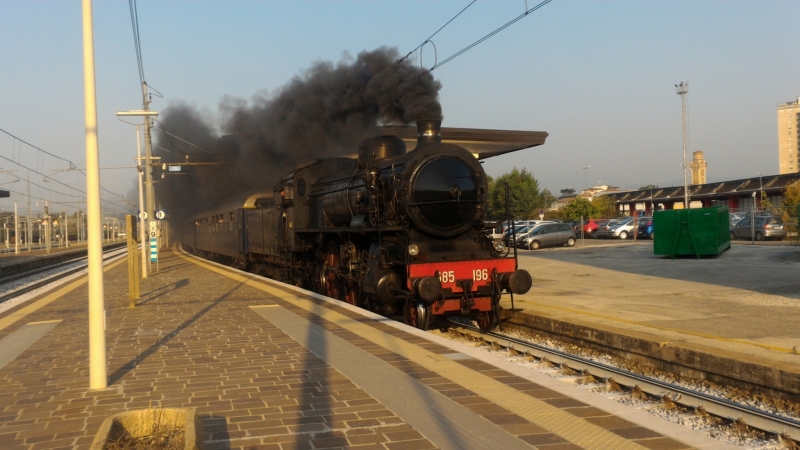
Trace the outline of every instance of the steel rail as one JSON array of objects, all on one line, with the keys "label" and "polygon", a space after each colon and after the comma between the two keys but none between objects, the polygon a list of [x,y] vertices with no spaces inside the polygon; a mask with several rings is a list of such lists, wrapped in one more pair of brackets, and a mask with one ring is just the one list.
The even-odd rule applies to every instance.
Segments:
[{"label": "steel rail", "polygon": [[[19,296],[45,286],[53,282],[86,269],[88,264],[88,261],[87,263],[71,269],[66,270],[32,283],[23,286],[0,296],[0,304]],[[118,248],[105,250],[104,255],[108,255],[103,258],[104,262],[117,256],[116,254],[112,255],[110,254],[121,250]],[[72,260],[71,262],[76,262],[76,260]],[[82,259],[86,259],[85,255]],[[50,266],[51,270],[54,267]]]},{"label": "steel rail", "polygon": [[[795,441],[800,441],[800,421],[754,408],[743,404],[701,393],[679,385],[662,381],[561,351],[552,349],[530,342],[513,338],[493,332],[483,333],[477,328],[457,322],[449,321],[456,328],[461,328],[457,332],[481,339],[487,342],[559,364],[578,371],[585,371],[593,376],[609,379],[619,384],[630,386],[637,386],[644,391],[656,397],[663,397],[663,391],[670,393],[673,402],[692,409],[702,408],[710,414],[733,421],[743,422],[753,428],[788,437]],[[777,430],[775,426],[784,428]]]},{"label": "steel rail", "polygon": [[39,266],[31,268],[22,269],[0,275],[0,285],[35,275],[47,271],[56,269],[59,267],[74,263],[83,259],[87,259],[87,256],[83,255],[67,260],[55,262],[49,265]]}]

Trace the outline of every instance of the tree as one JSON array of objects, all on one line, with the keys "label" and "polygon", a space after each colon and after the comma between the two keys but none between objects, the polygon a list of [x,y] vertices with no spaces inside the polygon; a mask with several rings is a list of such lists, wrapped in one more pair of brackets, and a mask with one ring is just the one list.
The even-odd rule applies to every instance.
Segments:
[{"label": "tree", "polygon": [[[796,240],[800,239],[800,235],[798,232],[798,208],[800,205],[800,181],[795,181],[787,186],[784,195],[783,210],[781,216],[787,228],[787,235],[792,234],[789,239]],[[762,205],[769,204],[768,200],[762,201]]]},{"label": "tree", "polygon": [[590,218],[610,218],[616,216],[616,203],[609,196],[605,195],[601,195],[594,198],[592,202],[593,206],[595,210],[595,214]]},{"label": "tree", "polygon": [[571,189],[561,189],[560,192],[561,194],[559,198],[566,198],[575,196],[576,191],[577,190],[569,188]]},{"label": "tree", "polygon": [[604,195],[596,197],[591,201],[583,197],[578,197],[571,201],[562,209],[563,217],[567,220],[580,220],[582,216],[585,219],[593,219],[607,217],[612,217],[616,215],[615,202],[609,197]]},{"label": "tree", "polygon": [[565,220],[580,220],[582,216],[585,219],[594,217],[596,213],[594,206],[590,201],[582,197],[577,197],[566,205],[562,210]]},{"label": "tree", "polygon": [[489,209],[489,216],[494,219],[505,219],[505,210],[506,204],[505,187],[507,181],[509,185],[510,199],[509,209],[513,218],[528,218],[535,214],[534,211],[544,206],[544,203],[539,192],[538,181],[524,168],[520,171],[516,167],[510,172],[502,175],[496,179],[490,187],[488,203]]},{"label": "tree", "polygon": [[642,186],[637,190],[645,190],[656,189],[660,187],[657,185],[652,184],[648,184],[643,186]]},{"label": "tree", "polygon": [[547,210],[557,201],[557,198],[548,190],[550,189],[545,188],[541,193],[542,200],[544,209]]}]

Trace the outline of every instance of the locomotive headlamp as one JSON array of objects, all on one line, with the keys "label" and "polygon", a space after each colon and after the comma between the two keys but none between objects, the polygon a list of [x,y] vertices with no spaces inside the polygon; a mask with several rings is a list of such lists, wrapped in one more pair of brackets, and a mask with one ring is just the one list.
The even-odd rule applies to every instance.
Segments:
[{"label": "locomotive headlamp", "polygon": [[502,240],[498,240],[493,243],[494,248],[497,252],[501,252],[504,250],[505,246],[504,242]]},{"label": "locomotive headlamp", "polygon": [[409,255],[414,256],[415,256],[419,253],[419,249],[417,245],[413,244],[412,244],[408,246],[408,251]]}]

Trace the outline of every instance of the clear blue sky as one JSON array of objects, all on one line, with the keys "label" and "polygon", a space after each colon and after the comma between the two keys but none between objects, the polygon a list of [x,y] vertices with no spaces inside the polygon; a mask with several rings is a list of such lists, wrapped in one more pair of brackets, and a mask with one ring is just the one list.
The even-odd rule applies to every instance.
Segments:
[{"label": "clear blue sky", "polygon": [[[495,177],[515,166],[527,168],[550,191],[584,187],[584,166],[590,166],[587,180],[634,189],[644,184],[681,185],[681,104],[673,84],[689,80],[691,149],[705,151],[709,182],[778,172],[776,106],[800,96],[800,39],[798,35],[799,1],[588,1],[556,0],[433,73],[443,84],[441,95],[445,126],[546,131],[551,134],[544,146],[491,159],[484,166]],[[162,111],[173,100],[184,100],[215,116],[219,102],[226,96],[248,99],[259,92],[276,90],[315,60],[337,61],[345,54],[394,45],[404,53],[415,47],[470,2],[461,1],[236,1],[141,1],[138,6],[145,76],[149,84],[165,95],[151,106]],[[83,167],[84,153],[82,46],[80,1],[0,1],[0,128]],[[126,1],[101,1],[94,4],[97,93],[102,167],[132,166],[135,152],[134,127],[118,122],[113,112],[142,107],[128,5]],[[441,60],[523,12],[525,1],[478,1],[433,39]],[[67,185],[84,190],[84,178],[74,172],[50,172],[66,168],[66,163],[42,156],[0,132],[0,155],[23,163]],[[126,196],[133,192],[135,169],[103,170],[102,186]],[[81,197],[81,193],[32,173],[30,182]],[[64,203],[81,200],[32,187],[31,194]],[[0,200],[2,210],[13,209],[13,201],[26,202],[21,196]],[[0,169],[16,169],[23,180],[27,172],[3,159]],[[0,186],[25,193],[24,180]],[[422,64],[430,65],[434,57],[426,46]],[[3,174],[0,184],[15,180]]]}]

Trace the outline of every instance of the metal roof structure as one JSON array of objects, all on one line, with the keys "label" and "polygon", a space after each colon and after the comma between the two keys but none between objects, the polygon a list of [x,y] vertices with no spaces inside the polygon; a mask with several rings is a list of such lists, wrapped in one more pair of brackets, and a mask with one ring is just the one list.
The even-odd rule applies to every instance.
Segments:
[{"label": "metal roof structure", "polygon": [[[691,200],[718,199],[733,197],[744,197],[751,196],[753,192],[763,191],[768,195],[777,195],[783,193],[789,184],[800,180],[800,173],[790,173],[792,174],[771,175],[710,183],[689,186],[689,196]],[[648,201],[659,202],[682,202],[684,187],[666,187],[632,191],[616,192],[605,194],[613,199],[617,203],[635,203]]]},{"label": "metal roof structure", "polygon": [[[549,133],[540,131],[496,130],[489,129],[459,128],[441,127],[442,142],[459,145],[477,155],[478,159],[484,159],[532,147],[543,145]],[[413,125],[390,125],[379,127],[381,134],[397,136],[405,142],[409,150],[415,148],[417,140],[417,128]]]}]

